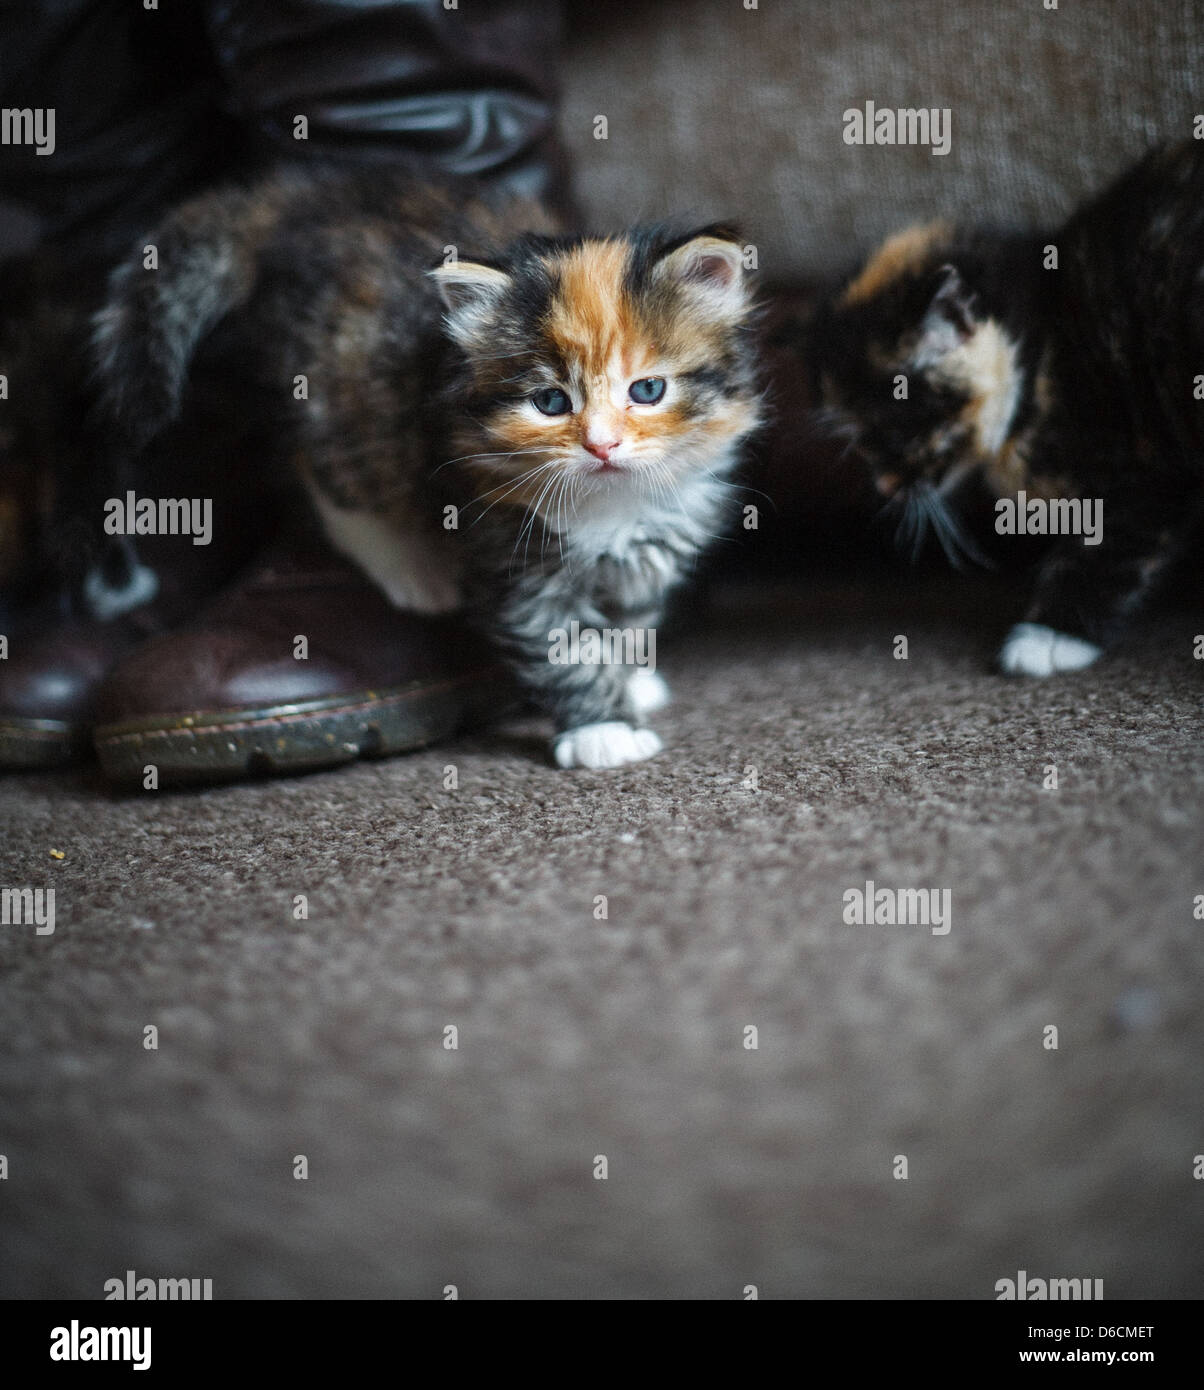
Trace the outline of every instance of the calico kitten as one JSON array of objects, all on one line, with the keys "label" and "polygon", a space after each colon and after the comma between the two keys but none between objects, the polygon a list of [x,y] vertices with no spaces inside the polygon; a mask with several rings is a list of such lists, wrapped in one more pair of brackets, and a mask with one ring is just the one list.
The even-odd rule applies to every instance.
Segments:
[{"label": "calico kitten", "polygon": [[183,206],[154,237],[159,269],[144,270],[141,256],[114,272],[110,301],[97,319],[97,357],[107,408],[132,448],[141,447],[177,413],[195,353],[236,364],[250,390],[245,408],[278,414],[281,453],[296,469],[333,544],[359,564],[399,606],[437,613],[463,604],[555,722],[554,759],[560,766],[610,767],[652,756],[662,745],[644,717],[667,700],[667,690],[634,642],[587,664],[571,633],[654,627],[665,599],[722,524],[731,467],[760,413],[741,248],[730,230],[714,226],[686,235],[658,226],[607,239],[563,235],[541,208],[459,184],[437,185],[402,174],[293,174],[251,188],[214,193]]},{"label": "calico kitten", "polygon": [[1193,141],[1151,154],[1053,234],[1019,235],[962,231],[943,223],[909,229],[889,239],[816,317],[810,329],[820,396],[898,510],[907,536],[918,540],[929,523],[952,559],[974,550],[953,506],[955,493],[974,478],[999,496],[996,530],[1004,530],[1009,506],[1058,503],[1052,513],[1038,507],[1035,519],[1093,515],[1101,524],[1096,534],[1061,534],[1046,556],[1026,618],[1011,630],[998,658],[1005,673],[1041,676],[1086,666],[1119,637],[1169,563],[1188,544],[1204,507],[1204,273],[1204,145]]}]

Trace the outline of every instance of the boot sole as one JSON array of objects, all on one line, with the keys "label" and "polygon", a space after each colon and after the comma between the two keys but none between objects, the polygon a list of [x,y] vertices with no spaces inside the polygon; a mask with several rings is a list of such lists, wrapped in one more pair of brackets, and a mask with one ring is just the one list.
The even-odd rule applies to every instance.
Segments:
[{"label": "boot sole", "polygon": [[0,719],[0,770],[40,770],[60,767],[83,759],[90,754],[87,728],[58,720],[5,716]]},{"label": "boot sole", "polygon": [[299,773],[415,750],[501,716],[515,701],[506,674],[495,669],[433,684],[425,681],[379,691],[365,691],[265,708],[153,716],[96,727],[93,740],[102,771],[111,782],[126,785],[143,781],[148,765],[157,768],[159,784],[230,781],[257,776]]}]

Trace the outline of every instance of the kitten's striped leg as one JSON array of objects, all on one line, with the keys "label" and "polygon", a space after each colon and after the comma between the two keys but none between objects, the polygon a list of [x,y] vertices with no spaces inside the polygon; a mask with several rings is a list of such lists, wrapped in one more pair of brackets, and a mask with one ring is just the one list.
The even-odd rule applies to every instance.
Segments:
[{"label": "kitten's striped leg", "polygon": [[542,575],[523,578],[499,605],[492,624],[495,638],[506,652],[520,681],[555,721],[557,731],[552,742],[552,756],[559,767],[609,768],[647,759],[661,750],[661,740],[652,730],[642,726],[639,680],[632,689],[634,673],[645,670],[632,662],[612,660],[616,643],[605,634],[621,631],[613,621],[569,591],[561,575]]}]

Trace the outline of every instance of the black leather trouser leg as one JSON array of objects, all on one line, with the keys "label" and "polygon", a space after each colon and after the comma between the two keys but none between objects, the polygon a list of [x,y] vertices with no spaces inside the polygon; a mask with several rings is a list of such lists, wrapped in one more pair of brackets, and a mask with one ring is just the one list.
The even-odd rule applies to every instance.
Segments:
[{"label": "black leather trouser leg", "polygon": [[554,131],[554,67],[561,34],[560,0],[476,0],[448,9],[443,0],[397,0],[369,5],[345,0],[217,0],[147,9],[133,0],[36,0],[0,13],[0,108],[53,114],[53,148],[40,155],[32,144],[0,143],[0,198],[23,201],[45,220],[46,234],[84,259],[110,256],[155,222],[163,209],[206,184],[282,159],[311,158],[359,163],[399,159],[504,182],[519,191],[563,199],[566,179]]}]

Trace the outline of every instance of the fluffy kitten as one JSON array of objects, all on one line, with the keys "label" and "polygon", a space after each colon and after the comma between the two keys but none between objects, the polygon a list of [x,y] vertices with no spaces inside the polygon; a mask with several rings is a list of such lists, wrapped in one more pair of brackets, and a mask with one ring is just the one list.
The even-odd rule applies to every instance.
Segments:
[{"label": "fluffy kitten", "polygon": [[236,364],[251,392],[246,409],[278,413],[281,451],[296,466],[329,537],[400,605],[434,613],[463,604],[555,722],[554,757],[559,766],[609,767],[646,758],[662,746],[644,716],[668,697],[663,683],[628,646],[619,662],[553,661],[557,633],[654,628],[667,593],[683,579],[724,518],[727,475],[759,417],[742,249],[728,229],[712,227],[684,236],[661,226],[600,239],[560,235],[541,208],[474,188],[382,173],[280,176],[258,187],[214,193],[182,207],[154,237],[159,268],[145,270],[141,253],[114,273],[110,303],[97,320],[96,353],[109,410],[133,448],[140,447],[177,413],[194,355],[209,340],[208,357]]},{"label": "fluffy kitten", "polygon": [[1191,536],[1204,508],[1204,406],[1198,386],[1204,369],[1204,146],[1191,142],[1151,154],[1055,233],[1025,236],[960,231],[943,223],[909,229],[889,239],[816,318],[810,330],[820,395],[901,513],[904,533],[918,541],[929,523],[952,558],[973,548],[952,507],[954,493],[973,477],[1003,498],[1078,499],[1103,521],[1099,536],[1060,535],[1041,566],[1030,608],[1003,644],[999,663],[1007,673],[1041,676],[1086,666],[1118,637],[1156,581]]}]

